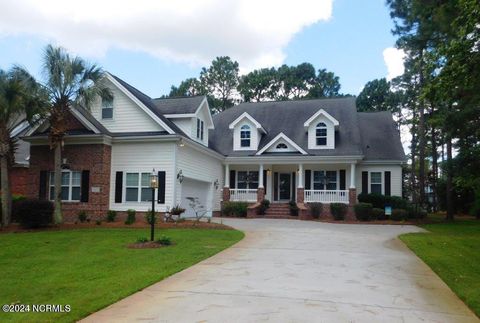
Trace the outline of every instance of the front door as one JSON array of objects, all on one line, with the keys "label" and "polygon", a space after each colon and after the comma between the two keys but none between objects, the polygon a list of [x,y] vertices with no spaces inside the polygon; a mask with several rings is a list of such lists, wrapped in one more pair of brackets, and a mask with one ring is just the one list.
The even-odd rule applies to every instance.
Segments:
[{"label": "front door", "polygon": [[279,188],[279,200],[290,200],[291,196],[291,174],[289,173],[280,173],[279,176],[279,184],[278,182]]}]

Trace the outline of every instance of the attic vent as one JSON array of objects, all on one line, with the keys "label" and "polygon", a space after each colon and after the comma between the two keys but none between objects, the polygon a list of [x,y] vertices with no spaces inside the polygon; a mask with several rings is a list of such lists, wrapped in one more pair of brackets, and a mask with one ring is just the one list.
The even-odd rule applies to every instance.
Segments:
[{"label": "attic vent", "polygon": [[287,145],[284,143],[279,143],[276,147],[276,149],[288,149]]}]

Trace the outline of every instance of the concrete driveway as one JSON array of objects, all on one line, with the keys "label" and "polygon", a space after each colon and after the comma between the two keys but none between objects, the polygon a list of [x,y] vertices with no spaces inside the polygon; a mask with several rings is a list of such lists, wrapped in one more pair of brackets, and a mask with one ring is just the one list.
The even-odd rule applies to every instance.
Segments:
[{"label": "concrete driveway", "polygon": [[355,225],[335,224],[290,220],[244,219],[224,219],[223,222],[246,232],[246,238],[234,246],[206,260],[86,318],[85,322],[258,322],[264,321],[277,322],[480,322],[476,317],[434,273],[396,238],[401,233],[422,231],[415,226]]}]

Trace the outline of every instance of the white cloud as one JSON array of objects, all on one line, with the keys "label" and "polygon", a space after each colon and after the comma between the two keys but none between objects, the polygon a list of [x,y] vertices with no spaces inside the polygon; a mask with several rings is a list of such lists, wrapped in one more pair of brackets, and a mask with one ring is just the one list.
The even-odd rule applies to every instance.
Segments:
[{"label": "white cloud", "polygon": [[383,50],[383,55],[384,61],[387,67],[388,72],[387,76],[387,80],[390,80],[404,73],[404,65],[405,53],[403,50],[391,47],[390,47]]},{"label": "white cloud", "polygon": [[211,0],[178,0],[162,1],[140,0],[88,0],[76,1],[54,0],[25,0],[7,1],[1,0],[0,21],[0,35],[19,34],[28,34],[44,37],[77,53],[101,58],[111,47],[145,52],[160,58],[197,65],[208,64],[215,56],[228,55],[240,62],[244,70],[262,66],[279,65],[285,60],[285,54],[283,50],[295,34],[303,28],[322,20],[328,20],[332,13],[332,0],[298,0],[294,1],[262,0],[237,0],[233,1]]}]

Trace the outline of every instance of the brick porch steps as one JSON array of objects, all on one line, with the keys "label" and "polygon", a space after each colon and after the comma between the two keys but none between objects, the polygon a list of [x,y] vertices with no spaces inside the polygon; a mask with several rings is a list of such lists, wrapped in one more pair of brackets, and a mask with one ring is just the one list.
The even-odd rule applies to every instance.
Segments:
[{"label": "brick porch steps", "polygon": [[[269,208],[267,210],[265,216],[267,218],[289,218],[290,216],[290,212],[288,203],[271,203]],[[293,217],[291,218],[295,218],[297,217]]]}]

